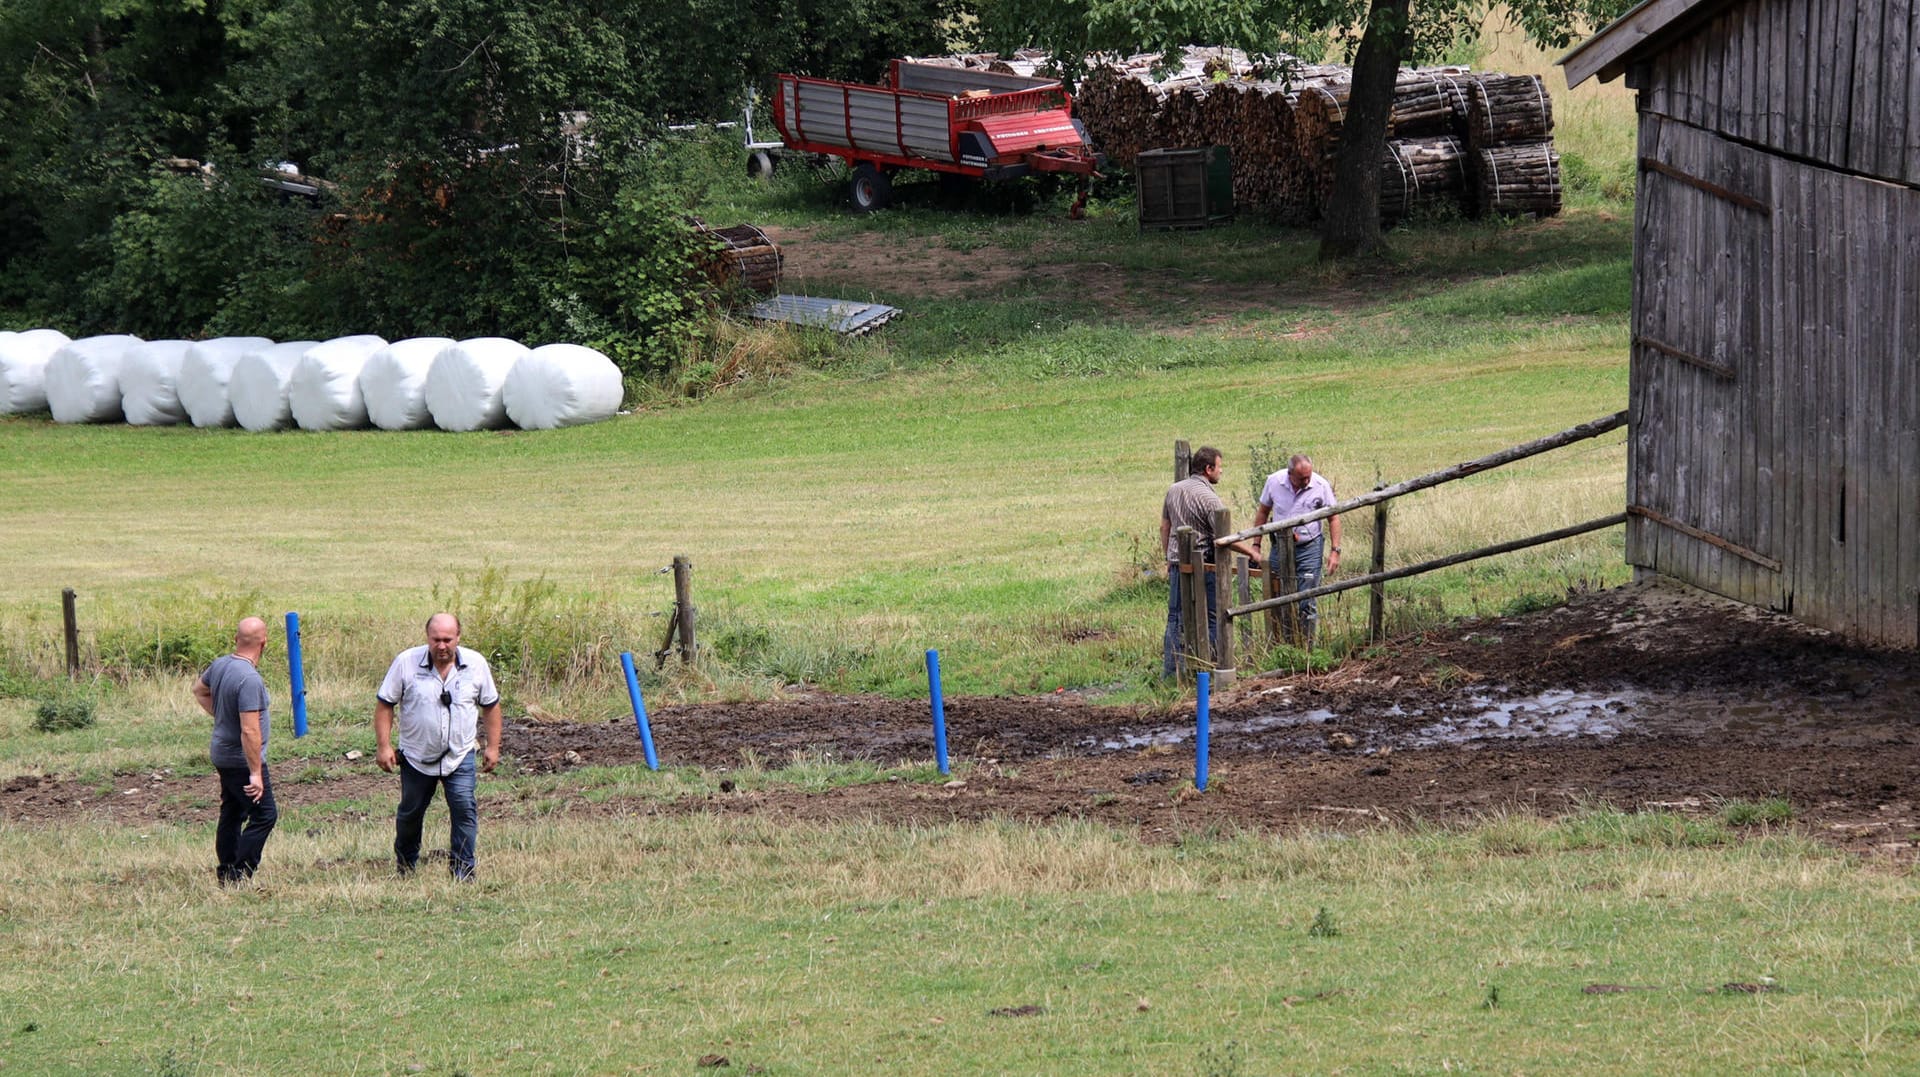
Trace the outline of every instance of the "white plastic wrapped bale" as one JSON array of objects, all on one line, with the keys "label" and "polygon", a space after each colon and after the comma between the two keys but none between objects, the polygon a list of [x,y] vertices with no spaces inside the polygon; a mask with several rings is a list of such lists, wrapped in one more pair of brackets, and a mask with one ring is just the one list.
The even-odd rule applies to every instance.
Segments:
[{"label": "white plastic wrapped bale", "polygon": [[601,421],[616,414],[623,395],[623,380],[617,366],[600,352],[583,346],[562,343],[539,346],[518,360],[504,384],[503,395],[505,409],[513,423],[523,429],[551,429]]},{"label": "white plastic wrapped bale", "polygon": [[233,368],[246,353],[270,346],[274,341],[261,337],[225,337],[196,343],[191,346],[182,362],[177,385],[178,397],[193,425],[204,428],[232,426],[236,423],[228,390]]},{"label": "white plastic wrapped bale", "polygon": [[75,340],[61,347],[49,358],[46,368],[46,391],[49,408],[55,421],[63,423],[87,423],[116,421],[123,417],[119,376],[126,353],[143,341],[132,335],[104,335]]},{"label": "white plastic wrapped bale", "polygon": [[434,425],[425,394],[426,379],[431,365],[440,352],[456,342],[449,338],[430,337],[407,339],[391,343],[368,359],[360,374],[360,387],[368,415],[374,426],[387,430],[423,429]]},{"label": "white plastic wrapped bale", "polygon": [[467,431],[502,428],[508,423],[503,397],[504,385],[517,361],[529,351],[524,345],[507,339],[490,337],[465,340],[444,348],[434,361],[427,376],[426,399],[435,424],[445,431]]},{"label": "white plastic wrapped bale", "polygon": [[52,329],[36,329],[22,332],[0,333],[0,414],[36,411],[46,408],[45,369],[51,354],[72,341],[65,334]]},{"label": "white plastic wrapped bale", "polygon": [[246,352],[235,364],[228,385],[228,394],[235,420],[245,430],[260,432],[286,429],[293,424],[288,395],[292,373],[302,356],[319,341],[296,341],[270,345]]},{"label": "white plastic wrapped bale", "polygon": [[128,350],[124,356],[120,376],[123,416],[129,425],[148,426],[174,425],[186,420],[186,413],[178,398],[177,383],[181,365],[192,342],[183,340],[145,341]]},{"label": "white plastic wrapped bale", "polygon": [[302,429],[316,431],[358,429],[370,425],[359,383],[360,372],[374,353],[388,345],[384,337],[361,335],[329,340],[308,349],[294,369],[288,391],[288,398],[294,422]]}]

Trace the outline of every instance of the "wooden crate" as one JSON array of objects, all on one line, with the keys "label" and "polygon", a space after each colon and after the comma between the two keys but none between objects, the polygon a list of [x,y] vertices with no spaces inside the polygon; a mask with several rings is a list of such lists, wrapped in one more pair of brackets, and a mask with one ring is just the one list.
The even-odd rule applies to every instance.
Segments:
[{"label": "wooden crate", "polygon": [[1231,157],[1227,146],[1188,149],[1155,149],[1141,152],[1136,159],[1135,168],[1138,225],[1140,229],[1197,229],[1231,221],[1233,214]]}]

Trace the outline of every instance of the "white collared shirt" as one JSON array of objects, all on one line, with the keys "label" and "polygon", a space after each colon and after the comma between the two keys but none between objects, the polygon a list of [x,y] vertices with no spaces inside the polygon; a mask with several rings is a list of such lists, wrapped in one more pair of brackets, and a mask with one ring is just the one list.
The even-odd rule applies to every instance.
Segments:
[{"label": "white collared shirt", "polygon": [[[486,659],[476,651],[463,647],[456,648],[455,664],[444,679],[433,665],[426,644],[401,652],[391,665],[377,694],[380,700],[395,708],[399,732],[399,749],[415,769],[427,774],[446,775],[456,770],[476,746],[479,711],[499,702],[499,694]],[[451,702],[441,703],[443,691]]]},{"label": "white collared shirt", "polygon": [[[1278,521],[1327,507],[1337,503],[1329,481],[1317,472],[1313,474],[1304,490],[1294,491],[1287,470],[1283,469],[1269,476],[1259,497],[1259,504],[1272,510],[1271,519]],[[1301,543],[1310,542],[1321,534],[1323,521],[1314,521],[1294,529],[1294,540]]]}]

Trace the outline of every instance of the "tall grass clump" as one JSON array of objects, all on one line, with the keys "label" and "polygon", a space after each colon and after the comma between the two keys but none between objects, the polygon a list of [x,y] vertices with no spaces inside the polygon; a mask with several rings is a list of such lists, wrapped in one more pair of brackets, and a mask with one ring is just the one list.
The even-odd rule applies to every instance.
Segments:
[{"label": "tall grass clump", "polygon": [[517,696],[530,697],[591,683],[608,684],[622,677],[619,639],[631,637],[629,615],[607,600],[586,592],[566,592],[543,575],[516,580],[499,567],[488,565],[472,575],[433,589],[434,607],[452,612],[460,620],[463,645],[483,653],[503,683],[511,684]]},{"label": "tall grass clump", "polygon": [[[79,616],[82,666],[120,683],[151,676],[169,676],[195,672],[231,649],[236,624],[245,616],[260,616],[272,623],[275,615],[257,590],[230,595],[173,586],[151,596],[124,599],[112,596],[83,603]],[[8,660],[28,666],[39,677],[53,677],[60,671],[53,664],[64,660],[58,648],[17,638],[8,640]],[[54,619],[33,622],[51,632],[60,631]]]}]

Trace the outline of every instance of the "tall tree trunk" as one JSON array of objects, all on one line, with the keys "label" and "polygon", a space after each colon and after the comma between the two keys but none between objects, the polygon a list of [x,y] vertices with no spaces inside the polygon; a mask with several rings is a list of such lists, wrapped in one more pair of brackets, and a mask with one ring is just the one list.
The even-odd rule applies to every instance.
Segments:
[{"label": "tall tree trunk", "polygon": [[1385,247],[1379,212],[1380,161],[1384,152],[1398,70],[1410,38],[1410,0],[1372,0],[1366,28],[1356,56],[1346,118],[1343,125],[1331,196],[1327,206],[1319,256],[1322,261],[1363,256]]}]

